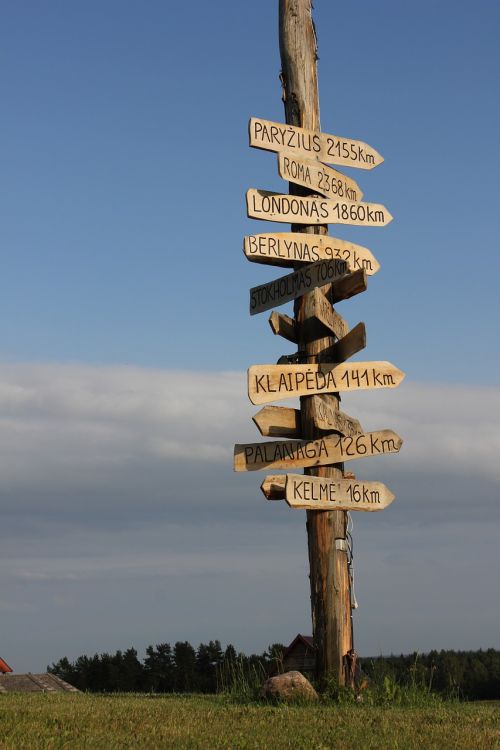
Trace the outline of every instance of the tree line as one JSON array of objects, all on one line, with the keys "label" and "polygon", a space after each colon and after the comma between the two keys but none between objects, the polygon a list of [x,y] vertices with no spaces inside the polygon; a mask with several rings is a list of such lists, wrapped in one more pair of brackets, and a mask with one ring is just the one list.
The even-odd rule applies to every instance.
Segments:
[{"label": "tree line", "polygon": [[[106,653],[80,656],[73,662],[64,657],[46,669],[83,691],[98,692],[130,692],[185,693],[190,692],[213,693],[227,689],[235,679],[263,682],[269,674],[283,671],[283,655],[286,647],[281,644],[273,644],[261,654],[244,655],[230,644],[223,650],[219,640],[201,643],[196,650],[188,641],[147,646],[145,658],[141,661],[134,647],[112,654]],[[446,697],[456,697],[472,700],[500,699],[500,651],[490,649],[475,651],[434,651],[421,655],[417,654],[368,658],[360,658],[359,663],[364,674],[374,683],[382,683],[386,676],[401,686],[415,685]]]},{"label": "tree line", "polygon": [[245,677],[259,673],[264,679],[274,668],[279,669],[279,664],[285,648],[282,644],[274,644],[260,655],[254,654],[250,656],[240,653],[230,644],[223,650],[219,640],[211,641],[207,644],[201,643],[196,650],[188,641],[176,642],[173,647],[168,643],[147,646],[145,659],[141,662],[134,647],[114,654],[105,653],[92,656],[81,655],[72,663],[66,656],[48,667],[47,671],[60,677],[81,690],[93,692],[167,692],[186,693],[193,692],[214,693],[224,689],[237,672]]}]

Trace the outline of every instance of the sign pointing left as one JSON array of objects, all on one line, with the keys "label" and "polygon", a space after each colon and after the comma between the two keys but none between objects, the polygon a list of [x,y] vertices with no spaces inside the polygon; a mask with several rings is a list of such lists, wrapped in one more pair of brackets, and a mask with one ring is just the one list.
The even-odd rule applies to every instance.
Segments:
[{"label": "sign pointing left", "polygon": [[349,269],[347,262],[336,258],[332,260],[321,260],[304,267],[292,273],[281,277],[273,281],[250,289],[250,314],[253,315],[286,303],[295,299],[318,287],[323,286],[348,273]]}]

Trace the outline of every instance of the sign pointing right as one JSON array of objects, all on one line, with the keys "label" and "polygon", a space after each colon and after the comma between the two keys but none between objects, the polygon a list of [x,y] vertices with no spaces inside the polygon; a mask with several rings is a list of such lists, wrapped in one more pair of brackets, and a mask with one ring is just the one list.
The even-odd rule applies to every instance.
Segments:
[{"label": "sign pointing right", "polygon": [[382,510],[392,503],[395,497],[391,491],[381,482],[349,480],[351,479],[336,480],[295,474],[288,474],[286,478],[285,498],[290,507],[321,510],[376,511]]}]

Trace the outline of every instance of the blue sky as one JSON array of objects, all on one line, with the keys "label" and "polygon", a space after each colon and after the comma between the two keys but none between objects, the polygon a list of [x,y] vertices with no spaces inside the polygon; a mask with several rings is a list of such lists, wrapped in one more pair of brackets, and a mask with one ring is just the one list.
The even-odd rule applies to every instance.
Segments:
[{"label": "blue sky", "polygon": [[[287,192],[272,154],[248,148],[247,123],[250,115],[283,122],[277,32],[277,2],[219,3],[106,2],[3,2],[0,35],[2,114],[0,121],[0,239],[2,254],[0,309],[0,510],[0,553],[5,571],[0,597],[3,639],[0,654],[19,669],[36,669],[61,656],[187,638],[196,643],[216,636],[257,651],[309,629],[303,515],[261,503],[258,488],[263,475],[232,476],[231,443],[256,439],[242,374],[250,364],[273,362],[293,346],[271,334],[266,315],[248,316],[248,288],[280,275],[282,270],[248,263],[241,252],[243,235],[289,228],[246,219],[244,193],[250,187]],[[344,170],[359,182],[366,200],[385,204],[395,218],[387,229],[330,226],[329,234],[369,247],[383,266],[364,293],[338,307],[350,325],[366,322],[368,343],[361,359],[389,359],[408,374],[398,393],[347,398],[349,412],[378,428],[400,428],[406,443],[400,456],[355,466],[360,475],[394,484],[399,499],[383,517],[359,519],[359,579],[364,609],[356,615],[360,652],[496,645],[492,593],[494,496],[498,499],[498,349],[499,296],[495,287],[499,271],[499,5],[494,2],[317,2],[314,13],[319,41],[319,75],[322,130],[371,143],[386,162],[372,171]],[[479,601],[490,601],[476,622],[456,624],[464,603],[453,572],[463,564],[463,543],[479,548],[467,568]],[[417,626],[411,602],[427,606],[429,596],[448,605],[434,620]],[[126,609],[134,598],[149,615],[144,619]],[[396,588],[399,596],[389,618],[387,604]],[[43,624],[43,633],[33,633],[33,617]]]}]

